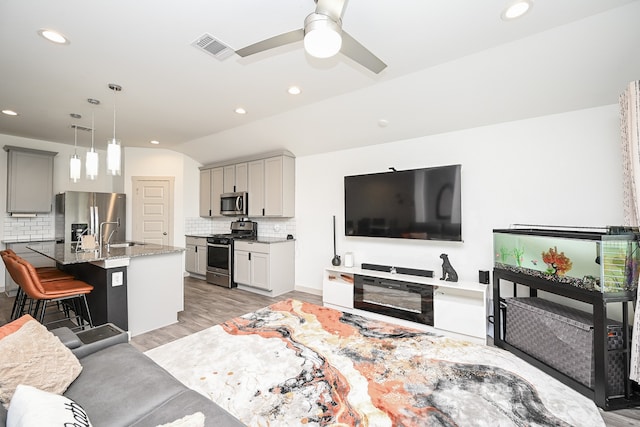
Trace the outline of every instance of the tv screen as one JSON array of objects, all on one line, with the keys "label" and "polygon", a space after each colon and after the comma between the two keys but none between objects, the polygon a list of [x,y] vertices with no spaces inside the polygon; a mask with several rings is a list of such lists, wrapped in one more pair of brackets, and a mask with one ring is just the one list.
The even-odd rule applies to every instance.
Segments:
[{"label": "tv screen", "polygon": [[461,165],[446,166],[344,177],[345,199],[345,236],[358,236],[457,241],[461,241]]}]

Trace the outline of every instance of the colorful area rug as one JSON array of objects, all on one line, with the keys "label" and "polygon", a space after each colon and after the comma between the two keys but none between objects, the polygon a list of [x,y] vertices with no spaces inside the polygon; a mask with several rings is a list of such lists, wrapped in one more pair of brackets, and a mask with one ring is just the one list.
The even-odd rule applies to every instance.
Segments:
[{"label": "colorful area rug", "polygon": [[208,397],[250,426],[492,426],[605,426],[593,402],[508,352],[492,347],[473,344],[366,318],[295,300],[287,300],[148,351],[149,356],[189,387]]}]

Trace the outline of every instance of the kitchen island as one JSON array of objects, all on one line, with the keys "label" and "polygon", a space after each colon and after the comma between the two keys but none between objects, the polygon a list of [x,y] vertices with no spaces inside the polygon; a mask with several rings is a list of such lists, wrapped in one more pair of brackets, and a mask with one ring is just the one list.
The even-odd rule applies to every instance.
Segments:
[{"label": "kitchen island", "polygon": [[177,314],[184,309],[183,276],[182,260],[184,248],[141,243],[115,244],[107,250],[76,251],[76,244],[67,243],[44,242],[28,244],[28,248],[54,260],[59,268],[94,286],[93,290],[87,297],[94,325],[111,322],[135,336],[177,322]]}]

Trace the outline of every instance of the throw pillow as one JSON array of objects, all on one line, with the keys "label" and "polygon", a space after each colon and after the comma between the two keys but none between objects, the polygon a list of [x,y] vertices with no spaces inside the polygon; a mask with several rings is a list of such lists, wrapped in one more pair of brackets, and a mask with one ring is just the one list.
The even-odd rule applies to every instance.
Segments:
[{"label": "throw pillow", "polygon": [[204,427],[205,418],[204,414],[200,412],[196,412],[196,413],[186,416],[173,422],[164,424],[157,427]]},{"label": "throw pillow", "polygon": [[0,390],[0,401],[7,407],[16,388],[19,384],[30,385],[40,389],[58,394],[62,394],[81,372],[82,367],[74,354],[56,337],[37,321],[32,319],[26,322],[16,331],[0,339]]},{"label": "throw pillow", "polygon": [[82,407],[72,400],[64,396],[40,390],[34,387],[23,385],[18,385],[10,404],[7,417],[6,427],[55,427],[66,426],[89,427],[91,426],[88,416]]},{"label": "throw pillow", "polygon": [[36,320],[31,316],[27,314],[18,319],[0,327],[0,339],[13,333],[19,329],[27,322],[31,320]]}]

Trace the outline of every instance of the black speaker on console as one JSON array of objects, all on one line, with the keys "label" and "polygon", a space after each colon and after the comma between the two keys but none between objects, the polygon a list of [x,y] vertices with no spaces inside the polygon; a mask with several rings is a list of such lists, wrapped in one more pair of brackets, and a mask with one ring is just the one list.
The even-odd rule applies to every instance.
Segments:
[{"label": "black speaker on console", "polygon": [[489,275],[489,271],[483,270],[479,270],[479,283],[485,284],[489,284],[490,282]]}]

